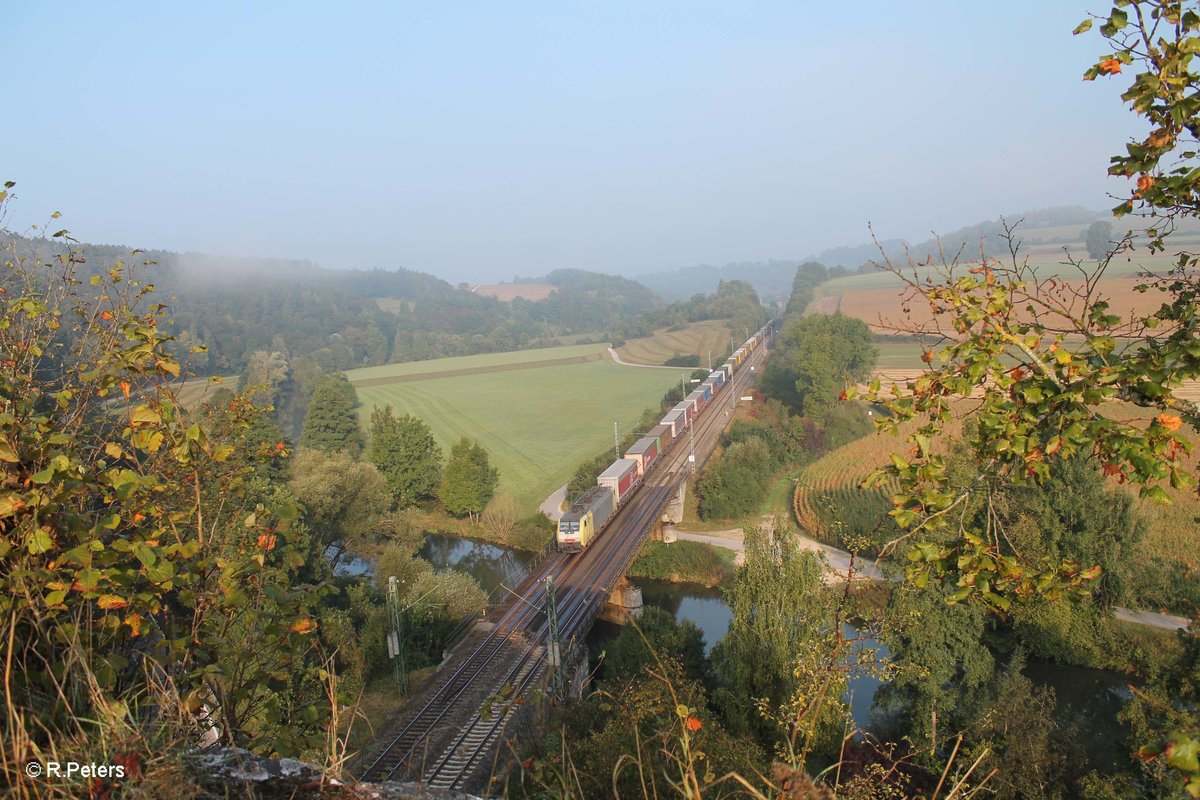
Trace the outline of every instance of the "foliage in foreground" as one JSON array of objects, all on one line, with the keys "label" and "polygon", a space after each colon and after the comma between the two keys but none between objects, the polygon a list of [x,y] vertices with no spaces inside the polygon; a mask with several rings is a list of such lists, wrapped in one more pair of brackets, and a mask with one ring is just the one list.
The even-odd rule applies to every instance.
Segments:
[{"label": "foliage in foreground", "polygon": [[6,643],[3,761],[7,772],[31,758],[54,759],[58,753],[104,761],[115,757],[105,723],[132,728],[150,718],[172,723],[172,730],[208,731],[224,742],[271,753],[300,754],[325,744],[324,673],[313,610],[322,596],[321,575],[309,569],[316,541],[298,520],[298,506],[286,487],[257,478],[255,466],[287,453],[282,441],[261,450],[237,450],[259,411],[237,396],[223,408],[184,409],[169,385],[182,368],[167,350],[163,306],[151,304],[152,289],[118,267],[82,283],[71,255],[44,264],[10,251],[0,281],[0,460],[5,467],[0,499],[0,634]]},{"label": "foliage in foreground", "polygon": [[[933,278],[921,277],[916,264],[883,265],[906,281],[905,303],[929,306],[933,321],[915,330],[930,343],[922,358],[930,368],[909,384],[907,393],[886,397],[872,386],[871,398],[887,404],[895,418],[880,420],[885,429],[919,417],[924,423],[908,437],[912,450],[895,456],[877,480],[898,482],[891,514],[910,546],[908,577],[918,585],[935,585],[954,602],[976,600],[1002,613],[1035,597],[1055,600],[1100,577],[1101,568],[1052,553],[1026,554],[1013,546],[993,515],[963,516],[961,507],[975,497],[991,506],[999,486],[1047,483],[1060,459],[1089,458],[1108,475],[1138,487],[1141,497],[1169,503],[1164,486],[1195,488],[1196,478],[1182,457],[1192,446],[1179,431],[1184,424],[1200,430],[1200,407],[1177,394],[1183,381],[1200,377],[1200,256],[1182,251],[1168,274],[1147,276],[1137,291],[1157,293],[1163,302],[1153,314],[1122,316],[1102,294],[1100,279],[1113,258],[1130,245],[1132,232],[1098,262],[1073,261],[1080,279],[1070,282],[1040,277],[1018,254],[1017,241],[1010,236],[1010,257],[963,264],[955,254],[944,257]],[[1085,72],[1085,79],[1112,78],[1131,65],[1138,69],[1122,97],[1150,129],[1111,161],[1110,174],[1134,181],[1128,196],[1113,211],[1118,218],[1137,210],[1146,220],[1152,250],[1161,251],[1178,221],[1200,215],[1200,171],[1196,170],[1200,141],[1200,75],[1191,68],[1200,46],[1200,14],[1195,3],[1176,0],[1122,1],[1098,22],[1108,50]],[[1177,725],[1140,752],[1145,759],[1161,759],[1180,773],[1191,795],[1200,796],[1200,717],[1194,703],[1181,695],[1172,699]],[[955,487],[945,457],[932,444],[951,419],[954,399],[974,397],[977,405],[966,444],[979,469],[976,480]],[[1119,399],[1146,409],[1139,425],[1100,414],[1099,405]],[[1075,33],[1092,28],[1088,18]]]}]

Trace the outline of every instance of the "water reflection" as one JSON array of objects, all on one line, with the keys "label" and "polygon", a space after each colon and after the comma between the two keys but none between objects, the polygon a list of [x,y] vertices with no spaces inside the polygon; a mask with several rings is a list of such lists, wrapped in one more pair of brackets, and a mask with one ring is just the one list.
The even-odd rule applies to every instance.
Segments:
[{"label": "water reflection", "polygon": [[1064,729],[1075,727],[1079,733],[1071,739],[1082,744],[1091,766],[1101,770],[1112,770],[1129,762],[1129,747],[1123,741],[1123,729],[1116,717],[1130,696],[1129,679],[1115,672],[1057,664],[1049,660],[1030,657],[1023,672],[1035,685],[1051,687],[1055,693],[1056,719]]},{"label": "water reflection", "polygon": [[534,558],[534,554],[490,544],[442,534],[428,534],[418,555],[431,563],[436,571],[450,569],[470,575],[478,582],[485,592],[490,592],[502,583],[513,588],[524,575],[526,565]]},{"label": "water reflection", "polygon": [[[417,555],[430,563],[435,571],[452,570],[465,573],[472,576],[486,592],[490,592],[501,583],[511,587],[518,583],[523,575],[527,564],[534,558],[534,554],[495,545],[443,534],[427,534],[424,542]],[[361,558],[348,556],[339,563],[335,574],[347,576],[365,575],[371,573],[371,563]]]}]

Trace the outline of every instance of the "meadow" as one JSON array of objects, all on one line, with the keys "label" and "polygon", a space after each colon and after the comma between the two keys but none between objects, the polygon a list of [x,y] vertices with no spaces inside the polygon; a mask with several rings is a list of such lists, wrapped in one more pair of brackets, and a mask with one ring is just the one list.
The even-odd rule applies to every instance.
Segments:
[{"label": "meadow", "polygon": [[427,422],[445,452],[463,435],[476,439],[487,451],[500,476],[499,491],[513,496],[523,513],[533,513],[544,498],[567,481],[578,464],[613,444],[613,421],[622,423],[622,435],[630,430],[646,407],[656,404],[664,392],[680,379],[677,372],[622,366],[600,356],[604,345],[578,346],[435,360],[361,369],[348,372],[362,402],[359,411],[365,428],[369,427],[372,407],[390,404],[398,414],[411,414]]},{"label": "meadow", "polygon": [[[677,329],[666,329],[655,332],[652,336],[629,340],[617,350],[620,357],[627,362],[651,365],[661,365],[674,356],[699,355],[701,366],[707,367],[710,351],[716,366],[718,357],[731,352],[731,330],[726,320],[710,320],[688,324]],[[739,344],[745,338],[738,336],[737,340]]]}]

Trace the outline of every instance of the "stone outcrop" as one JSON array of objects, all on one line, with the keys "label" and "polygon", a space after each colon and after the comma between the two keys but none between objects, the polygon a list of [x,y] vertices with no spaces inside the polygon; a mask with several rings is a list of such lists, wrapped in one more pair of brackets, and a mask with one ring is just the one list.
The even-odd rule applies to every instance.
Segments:
[{"label": "stone outcrop", "polygon": [[416,783],[399,782],[363,783],[343,782],[329,776],[316,766],[290,758],[264,758],[237,748],[219,748],[195,753],[190,758],[196,779],[220,797],[291,798],[298,800],[479,800],[477,796],[426,788]]}]

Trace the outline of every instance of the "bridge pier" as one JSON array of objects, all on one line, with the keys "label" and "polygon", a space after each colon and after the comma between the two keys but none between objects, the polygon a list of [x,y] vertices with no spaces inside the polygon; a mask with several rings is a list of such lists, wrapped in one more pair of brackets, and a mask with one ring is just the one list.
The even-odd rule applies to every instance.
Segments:
[{"label": "bridge pier", "polygon": [[600,612],[600,618],[616,624],[625,624],[631,619],[637,619],[642,616],[643,604],[641,589],[630,583],[624,576],[611,590],[608,598]]},{"label": "bridge pier", "polygon": [[686,494],[687,481],[684,481],[680,483],[676,496],[669,501],[664,509],[661,521],[666,523],[677,524],[683,521],[684,515],[684,502]]},{"label": "bridge pier", "polygon": [[591,678],[590,659],[587,646],[581,646],[574,649],[578,652],[569,664],[566,679],[566,696],[568,700],[582,700],[586,694]]}]

